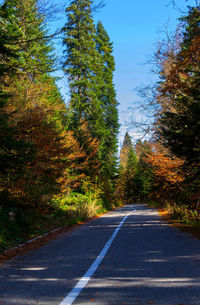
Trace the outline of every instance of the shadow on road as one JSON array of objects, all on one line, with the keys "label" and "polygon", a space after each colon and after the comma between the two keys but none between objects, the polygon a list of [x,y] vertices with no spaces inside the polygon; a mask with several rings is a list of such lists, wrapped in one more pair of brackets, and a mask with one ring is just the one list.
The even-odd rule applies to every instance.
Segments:
[{"label": "shadow on road", "polygon": [[[122,304],[132,305],[136,304],[175,305],[200,305],[200,242],[188,235],[182,233],[163,222],[155,210],[148,208],[144,205],[135,205],[136,211],[130,215],[121,229],[104,259],[86,288],[82,292],[74,304],[90,304],[107,305],[118,305]],[[91,221],[86,225],[68,234],[64,234],[63,237],[29,254],[6,263],[0,270],[0,301],[3,305],[40,304],[59,304],[74,286],[81,276],[85,273],[110,237],[124,215],[130,211],[131,206],[127,206],[121,209]]]}]

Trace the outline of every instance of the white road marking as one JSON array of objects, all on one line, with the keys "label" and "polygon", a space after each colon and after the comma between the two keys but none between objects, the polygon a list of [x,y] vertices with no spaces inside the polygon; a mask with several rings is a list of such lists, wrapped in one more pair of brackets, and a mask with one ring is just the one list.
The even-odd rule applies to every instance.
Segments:
[{"label": "white road marking", "polygon": [[68,295],[67,295],[59,305],[69,305],[73,304],[73,303],[78,296],[82,290],[84,288],[91,278],[101,262],[105,256],[112,243],[123,224],[127,218],[135,209],[133,209],[129,214],[124,217],[118,226],[115,230],[110,238],[107,242],[104,247],[99,254],[96,259],[90,267],[83,276],[78,282]]}]

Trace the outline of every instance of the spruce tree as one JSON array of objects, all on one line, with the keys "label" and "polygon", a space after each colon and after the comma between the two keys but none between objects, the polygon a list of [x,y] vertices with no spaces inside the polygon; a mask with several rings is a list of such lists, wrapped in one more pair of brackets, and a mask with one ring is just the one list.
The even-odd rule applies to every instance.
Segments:
[{"label": "spruce tree", "polygon": [[135,152],[132,146],[131,145],[129,152],[128,151],[127,161],[124,173],[125,188],[124,191],[124,197],[128,203],[134,203],[135,199],[136,192],[135,177],[137,169],[137,160]]},{"label": "spruce tree", "polygon": [[[67,22],[63,30],[64,32],[65,59],[63,67],[69,81],[70,92],[69,113],[69,128],[74,130],[81,145],[83,145],[82,140],[79,136],[81,133],[81,123],[86,121],[92,137],[98,141],[98,159],[100,166],[98,172],[98,182],[104,190],[105,196],[108,200],[112,189],[112,184],[111,180],[114,175],[116,164],[117,136],[118,125],[117,110],[117,106],[113,84],[114,61],[111,54],[112,50],[112,46],[104,29],[100,29],[100,23],[96,30],[92,15],[92,7],[93,1],[89,0],[72,0],[66,10],[67,16]],[[107,56],[105,51],[106,45],[110,47]]]},{"label": "spruce tree", "polygon": [[[2,111],[9,113],[11,108],[13,112],[6,121],[9,123],[10,131],[7,127],[7,139],[11,134],[10,141],[4,141],[14,156],[12,160],[12,174],[9,175],[9,188],[14,196],[22,202],[30,205],[34,202],[45,202],[49,199],[49,195],[54,194],[57,188],[57,178],[62,174],[64,163],[61,159],[62,147],[62,133],[64,129],[65,119],[65,108],[54,79],[49,74],[52,69],[54,62],[51,55],[52,47],[46,31],[43,25],[44,17],[38,11],[36,0],[5,0],[0,13],[0,18],[7,28],[15,38],[10,43],[10,48],[15,56],[10,55],[7,61],[10,68],[2,77],[4,81],[2,87],[7,96],[6,102]],[[30,148],[34,155],[34,160],[29,164],[27,164],[27,158],[33,157],[30,153]],[[8,149],[5,153],[5,159],[10,156]],[[21,198],[18,198],[20,193],[19,188],[21,191]],[[4,180],[4,188],[6,188],[5,178]]]},{"label": "spruce tree", "polygon": [[123,145],[120,152],[120,163],[119,174],[116,185],[116,195],[124,202],[130,203],[129,202],[133,203],[134,199],[135,191],[135,182],[134,180],[137,169],[137,160],[136,156],[131,139],[128,133],[129,132],[126,132],[123,143]]},{"label": "spruce tree", "polygon": [[133,145],[130,137],[128,132],[127,131],[124,137],[123,143],[120,153],[120,164],[121,168],[125,169],[125,168],[127,164],[128,156],[129,152],[133,147]]},{"label": "spruce tree", "polygon": [[[172,152],[179,157],[182,157],[186,159],[188,163],[195,163],[198,165],[200,161],[200,127],[199,123],[200,109],[200,102],[199,104],[200,96],[200,62],[199,64],[200,57],[199,52],[200,48],[199,44],[200,30],[200,8],[190,8],[189,13],[186,17],[182,18],[182,20],[184,27],[183,40],[180,47],[180,50],[175,61],[174,67],[175,73],[172,66],[172,72],[163,83],[163,90],[164,94],[167,93],[173,105],[172,109],[164,110],[161,116],[161,134],[164,138],[166,146],[169,146]],[[173,82],[174,86],[168,86],[169,81]],[[174,72],[175,78],[170,79],[173,75]]]},{"label": "spruce tree", "polygon": [[0,203],[3,207],[7,205],[10,201],[12,199],[11,192],[9,189],[9,182],[12,176],[15,180],[19,171],[23,172],[23,168],[24,164],[32,159],[32,154],[30,153],[31,145],[28,143],[26,143],[22,140],[16,138],[16,134],[17,130],[11,123],[11,114],[8,114],[5,110],[9,96],[9,95],[4,89],[5,83],[5,79],[11,76],[16,73],[18,65],[19,55],[17,51],[13,49],[13,45],[18,38],[20,37],[20,33],[14,21],[7,23],[6,21],[9,16],[11,12],[5,9],[3,4],[0,8]]},{"label": "spruce tree", "polygon": [[150,144],[146,141],[142,142],[141,140],[138,140],[135,147],[137,158],[138,158],[137,169],[135,177],[135,195],[139,197],[140,201],[142,200],[145,201],[151,189],[153,180],[153,176],[152,169],[151,167],[147,161],[148,158],[148,154],[150,154],[152,150]]},{"label": "spruce tree", "polygon": [[72,129],[76,129],[79,125],[81,120],[88,120],[88,125],[93,135],[100,139],[102,122],[101,114],[102,112],[100,102],[98,98],[98,89],[97,76],[99,68],[99,55],[96,49],[95,36],[95,28],[91,8],[93,1],[89,0],[72,0],[66,10],[67,18],[67,23],[63,29],[64,35],[63,43],[65,47],[64,56],[65,54],[65,61],[63,65],[63,68],[68,78],[70,90],[70,99],[69,106],[71,125]]},{"label": "spruce tree", "polygon": [[179,51],[171,68],[170,74],[160,83],[160,92],[162,92],[163,96],[168,98],[172,107],[168,108],[164,105],[160,120],[159,134],[163,142],[171,151],[176,156],[185,160],[186,184],[190,185],[188,191],[194,199],[198,202],[200,194],[199,190],[200,182],[200,126],[199,122],[200,112],[200,46],[199,42],[200,32],[200,6],[197,7],[189,8],[188,15],[182,18],[183,28],[182,42]]},{"label": "spruce tree", "polygon": [[37,0],[4,0],[3,8],[4,10],[4,19],[8,24],[12,24],[14,19],[16,29],[19,34],[15,36],[17,36],[13,47],[20,55],[19,60],[19,73],[27,74],[33,78],[34,77],[39,74],[42,74],[52,70],[53,59],[50,54],[52,51],[52,47],[49,40],[47,33],[43,24],[44,18],[38,11],[37,4]]},{"label": "spruce tree", "polygon": [[103,121],[104,123],[104,130],[102,134],[102,138],[100,144],[100,159],[102,163],[102,167],[101,169],[103,176],[106,176],[110,178],[114,176],[116,169],[117,141],[118,127],[119,129],[118,118],[118,104],[116,98],[116,93],[114,87],[113,78],[113,74],[115,69],[115,65],[114,58],[112,54],[113,50],[113,46],[107,33],[100,20],[97,25],[96,36],[96,44],[97,50],[100,55],[101,64],[98,76],[99,76],[99,88],[98,97],[101,103]]}]

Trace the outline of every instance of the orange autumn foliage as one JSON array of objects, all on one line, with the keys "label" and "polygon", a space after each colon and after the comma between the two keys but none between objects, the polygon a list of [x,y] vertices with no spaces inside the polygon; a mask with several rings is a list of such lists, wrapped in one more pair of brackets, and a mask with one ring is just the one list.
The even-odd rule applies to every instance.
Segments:
[{"label": "orange autumn foliage", "polygon": [[[58,94],[57,96],[55,84],[50,78],[48,83],[39,80],[34,81],[27,78],[27,76],[22,76],[16,80],[8,80],[10,97],[5,109],[6,112],[11,114],[11,124],[17,127],[18,138],[32,144],[34,155],[33,160],[24,166],[16,179],[10,180],[8,188],[10,193],[15,200],[19,200],[24,205],[28,205],[37,206],[48,202],[52,195],[67,193],[72,190],[80,189],[86,177],[95,177],[98,171],[99,166],[98,159],[98,144],[97,140],[92,138],[88,130],[87,123],[82,121],[80,129],[81,140],[74,136],[73,132],[66,129],[65,125],[67,108]],[[52,92],[55,93],[52,98]]]},{"label": "orange autumn foliage", "polygon": [[183,166],[184,161],[178,158],[171,155],[167,149],[162,146],[158,144],[153,144],[151,153],[147,154],[146,161],[148,163],[151,165],[155,177],[154,182],[154,184],[159,185],[157,184],[162,184],[163,189],[167,188],[167,187],[175,185],[184,181],[184,177],[181,168],[182,164]]},{"label": "orange autumn foliage", "polygon": [[61,177],[58,180],[60,187],[60,196],[66,193],[68,193],[72,190],[76,190],[81,188],[85,180],[92,179],[94,182],[98,173],[100,165],[98,158],[98,152],[99,144],[96,138],[92,138],[86,121],[82,120],[79,129],[78,136],[75,137],[74,132],[70,131],[65,132],[65,136],[63,140],[63,144],[66,150],[64,157],[66,166]]}]

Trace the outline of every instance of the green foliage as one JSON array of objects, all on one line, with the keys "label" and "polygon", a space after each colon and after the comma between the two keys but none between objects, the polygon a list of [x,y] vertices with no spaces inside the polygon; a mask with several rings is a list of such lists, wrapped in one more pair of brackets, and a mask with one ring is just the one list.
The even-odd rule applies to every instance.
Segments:
[{"label": "green foliage", "polygon": [[98,97],[101,102],[102,115],[104,126],[100,140],[100,147],[99,149],[101,165],[101,171],[103,178],[107,177],[108,179],[112,179],[116,171],[117,151],[117,136],[119,127],[118,118],[118,113],[116,95],[113,82],[113,74],[115,70],[115,65],[114,58],[112,54],[113,50],[113,45],[110,41],[108,34],[103,26],[103,24],[99,21],[97,25],[96,34],[96,46],[97,50],[100,55],[101,63],[98,75],[99,88]]},{"label": "green foliage", "polygon": [[133,145],[130,137],[128,133],[129,132],[126,132],[123,143],[120,153],[120,166],[124,168],[126,167],[128,155],[131,148],[132,150],[133,146]]},{"label": "green foliage", "polygon": [[[3,72],[1,76],[2,92],[1,97],[4,97],[4,103],[1,103],[1,123],[0,127],[1,137],[1,175],[0,179],[1,187],[1,201],[4,206],[10,205],[15,206],[19,204],[28,205],[38,204],[51,194],[56,189],[56,185],[55,181],[58,175],[52,165],[52,152],[47,159],[46,153],[40,151],[48,144],[44,142],[50,137],[59,143],[60,137],[53,121],[52,110],[47,109],[47,105],[44,106],[44,100],[53,106],[52,97],[54,100],[54,106],[57,122],[59,115],[56,107],[61,100],[56,91],[55,81],[46,75],[50,70],[53,63],[50,54],[51,49],[48,39],[45,38],[46,32],[43,28],[43,16],[37,11],[37,2],[33,0],[22,1],[18,0],[13,1],[5,0],[0,10],[0,19],[2,26],[0,33],[3,53],[1,57],[1,67]],[[39,141],[43,141],[43,146],[38,145]],[[58,145],[54,149],[58,154]],[[46,169],[42,168],[44,164],[48,167]],[[47,135],[46,139],[43,138],[46,133]],[[41,156],[45,161],[41,162]],[[54,156],[54,164],[57,163]],[[47,86],[46,95],[45,97],[45,90]],[[36,163],[40,165],[36,168]],[[43,102],[43,108],[40,106]],[[54,138],[57,133],[57,139]],[[51,82],[52,86],[48,86]]]},{"label": "green foliage", "polygon": [[10,195],[9,184],[10,179],[16,180],[20,170],[22,175],[25,164],[31,160],[34,152],[31,152],[32,147],[30,143],[27,143],[16,137],[17,129],[11,122],[12,114],[7,113],[5,109],[10,95],[6,92],[4,87],[5,83],[5,78],[10,76],[16,72],[18,66],[17,61],[19,59],[19,55],[18,51],[13,49],[13,45],[17,37],[20,37],[20,34],[13,19],[12,18],[10,23],[5,22],[9,15],[10,11],[5,9],[5,5],[0,6],[0,82],[1,80],[0,87],[0,205],[6,205],[12,199]]},{"label": "green foliage", "polygon": [[11,59],[12,65],[18,66],[18,68],[20,73],[29,74],[34,77],[38,74],[45,73],[51,71],[53,62],[50,55],[52,48],[49,43],[49,38],[47,38],[47,33],[44,28],[43,22],[44,18],[38,11],[37,4],[37,0],[5,0],[2,6],[1,10],[4,22],[6,23],[10,30],[13,30],[13,23],[15,27],[15,40],[12,45],[13,50],[17,51],[19,57],[17,65],[15,60]]},{"label": "green foliage", "polygon": [[[95,178],[104,190],[104,197],[110,200],[113,189],[112,180],[116,172],[117,154],[118,115],[116,96],[113,83],[113,74],[115,67],[114,59],[112,53],[112,44],[106,31],[100,21],[95,30],[91,7],[93,1],[86,0],[82,1],[78,0],[72,0],[66,10],[67,16],[67,23],[63,29],[64,35],[63,43],[65,47],[65,60],[63,68],[68,78],[70,89],[69,117],[68,127],[75,132],[77,138],[81,146],[85,146],[84,140],[80,133],[80,127],[83,121],[87,123],[92,138],[98,140],[98,158],[99,164],[98,179]],[[94,175],[89,173],[90,178],[94,179]]]},{"label": "green foliage", "polygon": [[71,211],[76,219],[81,220],[85,220],[105,211],[104,204],[101,197],[102,193],[102,191],[88,179],[86,179],[83,184],[82,188],[82,192],[72,192],[59,198],[56,198],[52,200],[53,206],[57,207],[55,208],[60,208],[65,211]]},{"label": "green foliage", "polygon": [[169,213],[171,218],[175,220],[177,220],[181,223],[194,226],[200,226],[200,215],[199,211],[191,209],[190,206],[190,205],[179,203],[174,203],[166,202],[165,208],[168,212]]},{"label": "green foliage", "polygon": [[135,173],[137,168],[137,160],[136,155],[133,149],[129,149],[131,150],[129,151],[127,160],[126,169],[128,172],[132,172]]},{"label": "green foliage", "polygon": [[139,140],[136,145],[134,150],[130,136],[126,132],[123,144],[120,154],[120,163],[119,176],[117,180],[116,189],[116,195],[119,196],[122,201],[129,203],[143,202],[147,200],[148,195],[149,195],[152,188],[153,177],[154,179],[152,168],[148,163],[146,159],[148,154],[151,150],[149,143],[146,141],[143,143]]},{"label": "green foliage", "polygon": [[136,191],[137,195],[144,199],[146,199],[148,195],[149,195],[152,188],[154,178],[154,174],[151,165],[147,162],[148,156],[151,152],[152,148],[151,150],[150,144],[146,141],[142,143],[139,139],[138,141],[135,148],[138,159],[137,168],[135,178]]},{"label": "green foliage", "polygon": [[138,162],[137,171],[135,177],[135,182],[136,194],[144,198],[148,196],[151,189],[152,189],[153,175],[152,170],[149,166],[144,160],[145,159],[140,159]]},{"label": "green foliage", "polygon": [[99,63],[99,56],[96,50],[95,39],[95,27],[93,23],[91,8],[92,0],[72,0],[66,10],[67,16],[67,23],[63,29],[64,35],[63,43],[65,47],[65,60],[63,68],[68,78],[70,90],[70,105],[69,105],[71,125],[72,129],[76,128],[79,124],[80,120],[85,119],[87,120],[91,129],[95,136],[98,136],[98,131],[101,127],[101,111],[100,102],[97,96],[97,86],[96,77],[98,73]]},{"label": "green foliage", "polygon": [[[59,227],[71,225],[77,222],[77,218],[75,218],[74,214],[69,210],[66,211],[60,208],[55,208],[51,206],[48,208],[39,210],[37,209],[24,209],[19,206],[14,208],[0,208],[0,252],[3,250],[8,249],[14,246],[36,237],[52,230]],[[11,212],[14,216],[14,218],[11,218]]]}]

